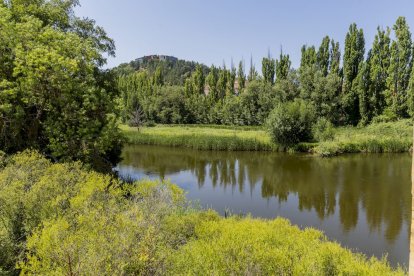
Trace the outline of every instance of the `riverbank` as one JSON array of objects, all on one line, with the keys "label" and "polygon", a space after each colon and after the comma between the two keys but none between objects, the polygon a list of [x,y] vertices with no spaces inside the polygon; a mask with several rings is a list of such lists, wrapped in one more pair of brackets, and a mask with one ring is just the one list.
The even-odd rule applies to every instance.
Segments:
[{"label": "riverbank", "polygon": [[320,142],[308,143],[301,143],[293,148],[287,149],[273,143],[264,128],[258,127],[252,127],[204,125],[158,125],[154,127],[145,127],[139,130],[123,125],[121,126],[121,130],[127,138],[127,142],[131,144],[158,145],[176,147],[183,147],[200,150],[254,151],[283,151],[287,150],[295,152],[308,152],[323,156],[328,156],[346,153],[378,153],[387,152],[391,153],[406,152],[410,150],[412,143],[412,124],[410,120],[402,120],[397,122],[380,123],[374,124],[364,127],[343,127],[335,128],[333,140]]},{"label": "riverbank", "polygon": [[362,254],[355,253],[335,242],[331,242],[322,232],[312,228],[301,229],[282,218],[268,220],[237,216],[222,217],[212,210],[203,210],[194,206],[186,199],[184,191],[171,183],[146,180],[128,183],[113,177],[90,171],[78,163],[53,163],[37,153],[27,151],[8,158],[0,171],[0,201],[2,205],[0,232],[0,271],[9,274],[30,274],[43,275],[51,271],[58,271],[62,274],[132,275],[224,275],[257,274],[296,275],[309,274],[316,275],[335,274],[376,275],[406,275],[403,268],[392,268],[386,259],[369,258]]}]

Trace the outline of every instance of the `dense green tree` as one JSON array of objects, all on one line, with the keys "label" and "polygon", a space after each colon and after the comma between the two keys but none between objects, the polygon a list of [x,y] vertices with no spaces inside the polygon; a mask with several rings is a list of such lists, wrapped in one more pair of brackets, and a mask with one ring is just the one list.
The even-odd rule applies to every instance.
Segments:
[{"label": "dense green tree", "polygon": [[253,63],[253,59],[251,56],[250,63],[250,67],[248,77],[248,81],[250,82],[257,79],[258,78],[258,74],[256,69]]},{"label": "dense green tree", "polygon": [[186,79],[184,85],[184,89],[186,96],[190,96],[194,94],[204,94],[204,89],[206,80],[205,79],[204,73],[202,68],[201,65],[197,65],[195,70],[190,77]]},{"label": "dense green tree", "polygon": [[370,62],[370,91],[371,97],[370,101],[372,105],[372,110],[373,116],[381,115],[386,105],[384,92],[385,92],[387,85],[388,72],[390,64],[390,32],[389,28],[382,30],[378,26],[371,51]]},{"label": "dense green tree", "polygon": [[371,77],[370,79],[371,71],[371,62],[372,58],[371,51],[369,51],[367,61],[360,62],[360,68],[359,68],[357,77],[354,83],[356,87],[355,89],[358,94],[359,102],[360,124],[365,125],[371,120],[372,116],[373,109],[371,107],[371,89],[370,91],[371,83]]},{"label": "dense green tree", "polygon": [[390,63],[388,74],[386,95],[386,99],[389,110],[397,117],[406,117],[408,114],[408,105],[407,107],[408,97],[407,90],[410,78],[412,67],[412,43],[411,34],[405,18],[400,16],[393,27],[395,34],[396,40],[392,42],[391,48]]},{"label": "dense green tree", "polygon": [[341,75],[340,74],[340,65],[341,55],[339,42],[335,42],[332,38],[331,42],[330,55],[329,69],[331,74]]},{"label": "dense green tree", "polygon": [[345,114],[345,122],[354,125],[358,123],[360,117],[359,110],[359,99],[354,82],[358,74],[359,65],[364,60],[365,46],[365,42],[363,30],[357,28],[357,26],[354,22],[350,27],[345,39],[345,47],[343,61],[343,71],[344,77],[342,101]]},{"label": "dense green tree", "polygon": [[154,75],[152,77],[152,82],[153,86],[160,86],[164,85],[163,70],[161,66],[158,66],[156,70],[155,71]]},{"label": "dense green tree", "polygon": [[275,76],[275,72],[276,68],[275,67],[276,65],[274,59],[273,60],[270,56],[266,58],[263,58],[262,61],[262,72],[263,78],[266,83],[274,84]]},{"label": "dense green tree", "polygon": [[241,61],[239,63],[237,75],[237,79],[239,87],[239,93],[242,92],[246,85],[246,78],[244,70],[244,63],[245,62]]},{"label": "dense green tree", "polygon": [[331,40],[330,40],[329,36],[325,36],[323,39],[316,56],[317,60],[317,64],[318,68],[322,73],[325,77],[328,74],[330,58],[330,44]]},{"label": "dense green tree", "polygon": [[317,60],[317,56],[316,51],[314,46],[309,47],[305,45],[303,45],[301,49],[301,59],[299,71],[301,72],[306,69],[306,68],[311,67],[316,64]]},{"label": "dense green tree", "polygon": [[267,121],[267,126],[272,140],[276,143],[283,146],[291,146],[301,142],[311,141],[312,137],[312,127],[315,117],[315,111],[311,104],[301,100],[296,101],[283,104],[278,104],[271,113]]},{"label": "dense green tree", "polygon": [[229,73],[225,66],[224,67],[219,69],[218,79],[217,84],[217,98],[215,99],[219,100],[223,99],[225,97],[228,86]]},{"label": "dense green tree", "polygon": [[219,98],[217,85],[219,76],[219,70],[213,65],[212,67],[211,65],[210,71],[206,79],[207,85],[208,85],[209,93],[210,98],[211,98],[215,101]]},{"label": "dense green tree", "polygon": [[290,60],[289,55],[284,55],[282,51],[278,60],[276,60],[275,67],[276,65],[275,71],[276,69],[276,81],[285,80],[287,79],[290,69],[291,65],[291,61]]},{"label": "dense green tree", "polygon": [[288,75],[286,79],[278,80],[276,82],[274,86],[275,102],[282,102],[293,101],[294,99],[299,97],[300,93],[300,83],[298,78],[298,72],[295,70],[291,70]]},{"label": "dense green tree", "polygon": [[261,81],[252,81],[246,88],[244,93],[240,97],[242,112],[242,120],[243,124],[248,125],[262,125],[265,121],[271,111],[276,103],[276,95],[274,90],[270,83],[265,82]]},{"label": "dense green tree", "polygon": [[184,84],[184,91],[186,96],[189,97],[194,94],[194,89],[193,80],[192,78],[188,78],[188,80],[187,78]]},{"label": "dense green tree", "polygon": [[414,70],[412,70],[411,75],[411,76],[408,88],[408,105],[409,115],[412,117],[414,117]]},{"label": "dense green tree", "polygon": [[231,64],[231,68],[229,72],[228,70],[228,75],[227,80],[228,80],[227,84],[226,95],[234,95],[235,93],[235,84],[237,76],[237,70],[234,65],[232,60]]},{"label": "dense green tree", "polygon": [[201,66],[202,65],[197,65],[196,70],[193,74],[193,84],[195,93],[202,94],[204,94],[205,80],[205,78],[203,70]]},{"label": "dense green tree", "polygon": [[118,159],[121,141],[120,135],[116,125],[117,119],[114,99],[117,94],[114,75],[100,68],[105,62],[104,54],[114,55],[114,42],[107,37],[102,28],[96,26],[92,20],[76,18],[73,11],[78,1],[56,1],[36,0],[16,1],[3,2],[0,6],[0,46],[1,50],[0,67],[0,147],[9,152],[18,151],[28,147],[40,149],[59,160],[81,160],[95,167],[110,168]]}]

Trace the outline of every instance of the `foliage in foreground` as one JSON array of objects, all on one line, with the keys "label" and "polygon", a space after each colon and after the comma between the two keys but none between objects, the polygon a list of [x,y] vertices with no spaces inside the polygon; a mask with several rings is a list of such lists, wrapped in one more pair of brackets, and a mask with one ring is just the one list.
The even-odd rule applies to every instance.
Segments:
[{"label": "foliage in foreground", "polygon": [[20,269],[23,274],[52,275],[120,275],[124,274],[159,275],[215,274],[219,275],[238,274],[264,275],[269,274],[287,274],[332,275],[340,273],[351,273],[355,275],[403,275],[404,271],[391,269],[385,260],[367,259],[363,255],[354,254],[335,243],[328,242],[323,234],[313,229],[299,230],[284,219],[262,220],[247,218],[222,218],[212,211],[201,211],[189,206],[182,190],[171,184],[144,180],[129,185],[111,177],[85,170],[80,163],[53,164],[35,152],[26,152],[11,157],[0,173],[0,272],[7,274],[17,274]]},{"label": "foliage in foreground", "polygon": [[114,55],[114,42],[108,37],[103,29],[95,25],[94,20],[78,18],[74,14],[74,8],[79,4],[77,0],[61,1],[34,0],[22,1],[14,0],[10,1],[0,1],[0,148],[8,153],[12,153],[28,148],[36,148],[56,159],[64,161],[77,160],[90,164],[96,169],[106,170],[118,161],[122,140],[117,128],[117,118],[114,112],[114,98],[117,94],[113,75],[101,69],[105,61],[104,55]]}]

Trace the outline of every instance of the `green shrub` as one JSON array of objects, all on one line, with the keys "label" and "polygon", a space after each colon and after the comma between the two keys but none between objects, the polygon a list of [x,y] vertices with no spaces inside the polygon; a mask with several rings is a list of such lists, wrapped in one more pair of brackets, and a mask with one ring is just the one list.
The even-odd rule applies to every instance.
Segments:
[{"label": "green shrub", "polygon": [[157,124],[153,121],[148,121],[144,123],[144,126],[147,127],[155,127],[156,125]]},{"label": "green shrub", "polygon": [[80,163],[53,164],[35,152],[26,152],[9,158],[5,167],[0,172],[0,272],[4,274],[18,274],[17,266],[23,275],[224,275],[301,275],[306,274],[315,275],[348,274],[363,275],[404,275],[402,270],[392,270],[386,262],[356,254],[331,242],[319,231],[311,229],[300,230],[284,219],[268,220],[234,217],[224,219],[213,211],[204,211],[191,207],[185,198],[184,191],[173,184],[142,180],[129,185],[109,176],[85,170]]},{"label": "green shrub", "polygon": [[195,229],[195,237],[168,257],[168,274],[175,275],[394,275],[404,275],[403,271],[393,271],[385,261],[379,261],[373,258],[368,261],[363,255],[353,254],[350,250],[342,248],[339,244],[327,241],[326,237],[319,231],[312,229],[301,230],[297,227],[293,226],[285,219],[265,220],[247,218],[241,219],[232,217],[228,219],[212,220],[199,224]]},{"label": "green shrub", "polygon": [[313,125],[312,130],[313,138],[317,141],[321,142],[326,141],[332,141],[334,138],[334,127],[332,123],[328,120],[325,118],[319,118],[317,122]]},{"label": "green shrub", "polygon": [[312,140],[312,125],[314,121],[314,108],[309,104],[304,101],[298,101],[280,104],[271,112],[267,121],[268,131],[274,143],[284,146],[291,146],[299,143],[300,142],[306,142]]}]

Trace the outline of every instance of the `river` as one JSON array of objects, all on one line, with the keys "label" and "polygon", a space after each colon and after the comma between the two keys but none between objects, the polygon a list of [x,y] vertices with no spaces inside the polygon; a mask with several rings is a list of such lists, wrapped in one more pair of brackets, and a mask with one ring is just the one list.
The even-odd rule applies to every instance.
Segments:
[{"label": "river", "polygon": [[154,179],[168,179],[187,191],[187,198],[200,204],[204,207],[214,209],[221,213],[230,212],[234,214],[250,214],[255,217],[270,218],[283,217],[302,228],[313,227],[323,231],[331,239],[354,251],[381,258],[385,253],[393,266],[399,264],[407,266],[409,253],[409,235],[411,204],[411,156],[407,154],[362,154],[348,155],[331,158],[321,158],[310,155],[257,152],[215,152],[151,146],[126,146],[123,151],[123,161],[117,166],[120,176],[135,179],[147,178]]}]

